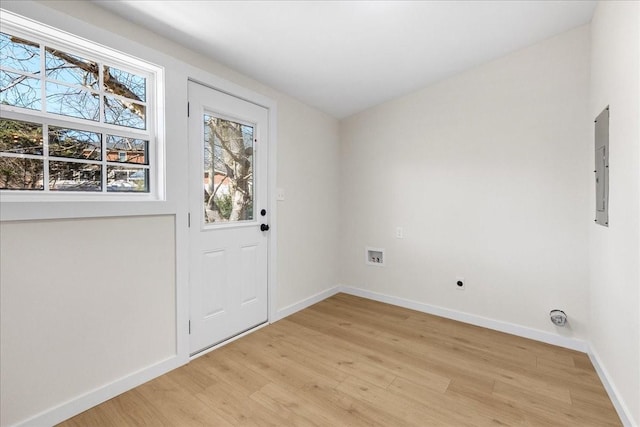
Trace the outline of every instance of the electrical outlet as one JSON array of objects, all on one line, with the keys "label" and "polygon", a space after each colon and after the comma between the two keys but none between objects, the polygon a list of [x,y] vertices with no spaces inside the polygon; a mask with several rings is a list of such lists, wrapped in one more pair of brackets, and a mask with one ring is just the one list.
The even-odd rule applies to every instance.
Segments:
[{"label": "electrical outlet", "polygon": [[403,232],[403,228],[401,227],[396,227],[396,238],[401,239],[403,239],[404,235]]},{"label": "electrical outlet", "polygon": [[456,289],[461,290],[465,290],[465,287],[466,285],[464,277],[459,277],[459,275],[456,279],[455,286],[456,284]]}]

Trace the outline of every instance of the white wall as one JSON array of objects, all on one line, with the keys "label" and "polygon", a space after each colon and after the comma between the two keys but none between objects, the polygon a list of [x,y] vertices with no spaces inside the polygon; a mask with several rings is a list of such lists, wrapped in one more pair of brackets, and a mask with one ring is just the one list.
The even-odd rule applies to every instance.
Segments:
[{"label": "white wall", "polygon": [[339,164],[338,121],[327,116],[319,116],[317,112],[299,103],[279,103],[279,129],[287,134],[279,135],[278,146],[278,186],[285,190],[285,201],[278,202],[278,308],[283,309],[333,286],[337,285],[338,258],[336,249],[338,245],[338,229],[341,218],[339,207]]},{"label": "white wall", "polygon": [[0,353],[2,364],[0,377],[2,425],[9,425],[44,409],[52,407],[126,375],[175,356],[176,348],[175,282],[173,217],[169,216],[71,220],[22,223],[4,223],[0,224],[1,284],[1,340]]},{"label": "white wall", "polygon": [[[277,185],[285,190],[286,200],[278,203],[278,287],[276,307],[281,309],[335,285],[337,281],[337,269],[335,251],[337,245],[338,203],[338,120],[291,97],[236,72],[199,54],[149,31],[140,28],[88,2],[42,1],[43,4],[97,26],[105,28],[118,28],[118,35],[138,42],[169,55],[182,63],[194,66],[276,100],[278,105],[278,132]],[[314,261],[322,257],[328,261],[323,265]],[[173,88],[168,86],[167,91],[172,92]],[[168,74],[176,70],[168,69]],[[168,123],[173,119],[167,116]]]},{"label": "white wall", "polygon": [[[337,259],[334,251],[337,245],[339,213],[338,206],[338,167],[339,151],[338,120],[291,97],[206,58],[199,54],[130,23],[87,2],[41,1],[42,4],[78,18],[85,22],[105,28],[117,28],[119,36],[134,40],[146,46],[170,55],[180,63],[191,65],[276,100],[278,105],[278,134],[277,185],[285,190],[286,200],[278,203],[278,287],[276,307],[281,309],[335,285],[337,281]],[[323,259],[327,261],[319,264],[316,259]]]},{"label": "white wall", "polygon": [[[50,420],[47,414],[60,414],[94,401],[83,394],[101,387],[111,393],[124,389],[134,374],[147,372],[149,377],[160,372],[153,363],[172,356],[173,363],[162,365],[166,370],[187,360],[180,352],[185,348],[187,307],[174,305],[176,296],[184,296],[187,289],[186,234],[187,195],[186,110],[188,77],[196,73],[200,79],[223,78],[275,100],[278,105],[277,139],[278,159],[277,186],[286,189],[286,200],[278,203],[277,239],[278,243],[275,309],[281,309],[334,287],[337,281],[336,253],[338,227],[338,121],[329,116],[150,32],[140,29],[88,2],[45,1],[2,1],[3,8],[133,55],[165,67],[166,92],[167,180],[167,202],[158,205],[159,213],[166,214],[159,220],[133,217],[103,218],[73,221],[29,221],[3,224],[0,290],[2,294],[2,388],[0,425],[7,426],[43,413],[41,420]],[[148,257],[163,256],[152,263],[145,263],[132,275],[122,277],[115,271],[92,269],[101,277],[92,281],[66,264],[52,275],[49,268],[34,267],[32,260],[18,254],[49,249],[55,254],[57,245],[67,248],[83,248],[74,253],[74,263],[83,269],[95,266],[94,253],[123,253],[148,251]],[[140,229],[142,239],[125,238],[129,248],[122,252],[120,229]],[[127,320],[131,333],[118,342],[112,335],[121,330],[123,318]],[[149,301],[155,302],[154,316],[162,321],[149,323],[148,312]],[[152,343],[139,354],[131,342],[146,343],[149,338]],[[42,309],[53,296],[60,310]],[[29,329],[25,328],[18,313],[28,313]],[[29,271],[28,281],[18,280],[22,271]],[[177,314],[182,323],[166,326]],[[40,295],[48,297],[34,305],[33,299]],[[89,234],[106,240],[86,240]],[[41,351],[45,342],[54,351]],[[95,295],[105,295],[99,304],[94,299]],[[25,397],[25,387],[32,384],[29,396]],[[168,273],[158,282],[157,272]],[[326,263],[310,262],[324,257]],[[110,343],[109,352],[104,351],[104,343]],[[62,404],[64,411],[51,409]],[[80,403],[66,406],[68,400]],[[77,323],[67,329],[73,318]],[[147,205],[145,212],[154,214]]]},{"label": "white wall", "polygon": [[[168,200],[159,216],[2,223],[0,243],[1,341],[1,425],[6,426],[33,416],[149,366],[176,355],[180,333],[171,322],[182,308],[175,306],[175,297],[185,290],[186,159],[183,147],[186,130],[186,80],[194,66],[275,99],[278,103],[278,186],[286,189],[286,201],[278,203],[277,309],[286,312],[288,307],[341,283],[356,287],[572,338],[588,339],[627,409],[638,423],[639,352],[638,198],[638,3],[600,4],[594,17],[591,65],[589,58],[589,28],[580,28],[349,118],[339,128],[337,120],[151,32],[145,31],[87,2],[43,1],[2,1],[2,7],[166,66],[167,98]],[[611,225],[608,229],[592,226],[592,119],[607,103],[612,107],[611,160]],[[113,227],[134,230],[154,242],[142,261],[164,260],[159,268],[128,269],[127,277],[103,274],[89,284],[102,298],[100,305],[87,291],[84,274],[99,268],[92,253],[113,251],[119,245],[112,233]],[[364,245],[386,247],[387,267],[364,266]],[[60,268],[59,262],[45,258],[59,244],[74,252],[75,268]],[[548,310],[562,307],[570,317],[570,329],[556,330],[548,320]],[[456,275],[465,275],[468,289],[458,292],[453,284]],[[40,253],[44,268],[36,268],[26,254]],[[140,341],[152,343],[139,352],[129,351]],[[395,239],[395,226],[404,227],[405,239]],[[593,68],[591,104],[588,97],[590,64]],[[105,240],[107,245],[91,243],[87,236]],[[122,318],[134,329],[125,331]],[[614,306],[617,317],[608,316]]]},{"label": "white wall", "polygon": [[[342,173],[341,284],[372,292],[447,309],[568,338],[587,339],[588,297],[588,226],[592,214],[588,199],[591,184],[584,172],[592,169],[586,144],[590,141],[588,106],[589,59],[589,27],[584,26],[348,118],[341,123]],[[364,252],[366,246],[386,248],[386,267],[366,266]],[[549,320],[550,309],[563,308],[571,321],[566,329],[556,329]],[[466,277],[466,290],[460,292],[454,284],[457,275]],[[396,226],[404,227],[404,239],[394,238]]]},{"label": "white wall", "polygon": [[[632,422],[640,426],[640,248],[640,152],[639,148],[640,132],[640,2],[599,2],[592,21],[591,96],[589,115],[593,120],[606,106],[610,106],[610,163],[609,228],[593,224],[589,226],[590,248],[590,303],[589,336],[593,351]],[[591,154],[589,162],[593,164],[593,134],[588,143]],[[588,207],[593,208],[595,202],[593,193]]]}]

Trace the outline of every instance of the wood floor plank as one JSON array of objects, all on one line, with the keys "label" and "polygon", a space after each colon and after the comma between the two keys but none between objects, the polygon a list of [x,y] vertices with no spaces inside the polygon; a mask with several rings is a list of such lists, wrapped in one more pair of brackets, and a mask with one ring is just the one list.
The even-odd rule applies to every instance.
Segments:
[{"label": "wood floor plank", "polygon": [[270,383],[251,396],[252,399],[262,402],[268,407],[289,413],[289,417],[293,414],[302,418],[311,425],[338,425],[349,418],[349,414],[340,408],[328,402],[319,405],[317,400],[310,398],[312,393],[308,393],[311,387],[306,389],[306,392],[299,390],[294,390],[275,383]]},{"label": "wood floor plank", "polygon": [[154,409],[153,405],[141,396],[141,395],[136,389],[112,399],[88,411],[86,411],[67,421],[65,425],[76,427],[95,426],[114,427],[127,425],[134,426],[172,426],[173,424],[165,417]]},{"label": "wood floor plank", "polygon": [[232,384],[225,382],[219,382],[207,388],[202,392],[196,394],[195,397],[207,405],[228,423],[232,425],[253,426],[259,427],[268,426],[281,426],[288,421],[272,411],[268,410],[250,398],[245,389],[236,387]]},{"label": "wood floor plank", "polygon": [[495,399],[492,393],[495,381],[466,377],[457,377],[451,383],[445,394],[449,398],[451,403],[444,407],[449,408],[456,406],[465,408],[463,413],[469,416],[480,424],[486,424],[481,420],[487,420],[486,425],[526,425],[524,414],[510,403]]},{"label": "wood floor plank", "polygon": [[193,360],[184,366],[80,414],[61,424],[65,427],[92,426],[378,426],[494,426],[500,425],[547,426],[620,426],[620,421],[587,355],[582,353],[350,295],[339,294]]},{"label": "wood floor plank", "polygon": [[[508,423],[498,420],[498,416],[512,425],[523,420],[521,416],[515,415],[510,411],[504,411],[502,405],[491,404],[488,410],[484,409],[487,396],[483,396],[483,403],[479,404],[471,399],[449,392],[445,393],[438,393],[434,392],[422,384],[412,382],[403,378],[397,378],[387,389],[405,399],[412,400],[417,404],[424,406],[432,413],[438,424],[444,425],[469,426],[499,425]],[[467,408],[474,407],[475,411],[450,411],[451,406],[461,405]]]},{"label": "wood floor plank", "polygon": [[334,364],[342,372],[350,375],[356,372],[358,376],[370,382],[384,387],[391,383],[396,376],[392,371],[380,368],[380,359],[376,359],[377,357],[376,352],[367,351],[345,340],[338,339],[330,334],[323,334],[315,337],[313,341],[306,341],[299,339],[296,343],[300,348],[316,354],[317,357]]},{"label": "wood floor plank", "polygon": [[[349,347],[354,354],[361,354],[372,356],[371,361],[377,360],[393,360],[415,366],[430,372],[435,372],[449,378],[459,373],[470,374],[478,373],[480,375],[491,376],[490,370],[494,366],[485,358],[471,359],[454,348],[445,348],[416,342],[411,345],[401,345],[397,343],[386,343],[360,334],[356,331],[330,327],[325,325],[317,314],[307,312],[292,317],[291,321],[299,324],[303,323],[307,327],[325,331],[325,335],[329,336],[336,342]],[[471,365],[470,360],[475,362]]]},{"label": "wood floor plank", "polygon": [[543,425],[574,426],[598,426],[603,424],[595,415],[595,413],[587,415],[570,403],[561,402],[554,398],[535,391],[511,385],[496,381],[493,394],[498,399],[510,402],[523,411],[530,420],[535,420]]},{"label": "wood floor plank", "polygon": [[371,406],[376,407],[392,406],[396,409],[386,417],[389,425],[407,425],[420,426],[433,424],[434,420],[431,415],[426,410],[421,418],[417,420],[413,410],[419,405],[412,405],[411,401],[393,393],[388,392],[383,388],[354,377],[349,377],[338,386],[337,390],[346,394],[356,400],[365,402]]},{"label": "wood floor plank", "polygon": [[[169,421],[169,425],[178,426],[212,426],[210,425],[222,426],[233,425],[226,421],[207,405],[198,399],[194,398],[190,391],[181,388],[172,378],[177,375],[175,371],[155,379],[135,389],[151,404],[154,411],[160,414]],[[134,423],[127,425],[138,425]]]}]

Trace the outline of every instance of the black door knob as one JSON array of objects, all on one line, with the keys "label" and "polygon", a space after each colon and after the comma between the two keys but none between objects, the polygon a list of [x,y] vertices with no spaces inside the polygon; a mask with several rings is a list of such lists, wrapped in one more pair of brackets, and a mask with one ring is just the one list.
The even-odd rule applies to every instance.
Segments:
[{"label": "black door knob", "polygon": [[266,215],[266,211],[267,210],[263,209],[260,211],[260,215],[262,216],[265,216]]},{"label": "black door knob", "polygon": [[268,231],[269,229],[269,225],[265,224],[261,224],[260,226],[260,230],[263,231]]}]

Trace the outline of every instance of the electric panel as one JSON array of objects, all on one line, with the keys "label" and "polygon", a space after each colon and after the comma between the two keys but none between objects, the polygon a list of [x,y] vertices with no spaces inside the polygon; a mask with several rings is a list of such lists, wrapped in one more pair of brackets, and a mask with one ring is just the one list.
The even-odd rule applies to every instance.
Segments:
[{"label": "electric panel", "polygon": [[597,117],[595,121],[595,183],[596,192],[595,205],[596,203],[595,222],[608,228],[608,213],[609,179],[609,164],[608,160],[609,154],[609,107],[607,106]]}]

